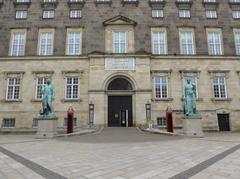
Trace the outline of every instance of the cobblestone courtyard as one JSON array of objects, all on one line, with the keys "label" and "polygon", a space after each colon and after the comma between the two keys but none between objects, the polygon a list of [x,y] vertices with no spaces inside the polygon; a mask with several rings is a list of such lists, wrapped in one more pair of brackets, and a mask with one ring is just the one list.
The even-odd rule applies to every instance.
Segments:
[{"label": "cobblestone courtyard", "polygon": [[201,179],[205,178],[220,179],[239,179],[240,175],[240,162],[239,158],[240,154],[240,133],[206,133],[204,138],[188,138],[176,136],[167,136],[154,134],[144,133],[135,128],[107,128],[95,133],[81,136],[67,137],[61,137],[49,140],[43,140],[35,139],[35,135],[0,135],[0,179],[33,179],[44,178],[59,179],[63,178],[76,179],[118,179],[133,178],[137,179],[152,178],[160,179],[169,178],[184,178]]}]

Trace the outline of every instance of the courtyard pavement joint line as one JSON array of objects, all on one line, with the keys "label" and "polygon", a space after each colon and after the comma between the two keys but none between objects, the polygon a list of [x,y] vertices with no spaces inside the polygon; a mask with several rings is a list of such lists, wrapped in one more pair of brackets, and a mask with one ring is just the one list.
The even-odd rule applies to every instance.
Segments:
[{"label": "courtyard pavement joint line", "polygon": [[169,178],[170,179],[187,179],[193,176],[214,164],[215,163],[221,160],[227,156],[231,154],[239,149],[240,149],[240,144],[239,144],[213,157],[208,159],[208,160],[202,162],[193,167],[174,176]]},{"label": "courtyard pavement joint line", "polygon": [[67,179],[67,178],[56,173],[46,168],[45,168],[38,164],[33,162],[18,155],[0,146],[0,152],[15,160],[25,166],[29,168],[35,172],[36,173],[40,175],[45,178],[50,179]]}]

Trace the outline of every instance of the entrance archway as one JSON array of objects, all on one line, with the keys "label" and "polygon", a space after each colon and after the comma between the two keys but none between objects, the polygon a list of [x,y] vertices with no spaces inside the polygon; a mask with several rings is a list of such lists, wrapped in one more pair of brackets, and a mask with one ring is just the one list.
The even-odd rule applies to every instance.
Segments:
[{"label": "entrance archway", "polygon": [[108,99],[108,126],[111,127],[129,127],[133,126],[133,109],[132,96],[134,88],[131,82],[127,79],[123,77],[118,77],[111,80],[107,87]]}]

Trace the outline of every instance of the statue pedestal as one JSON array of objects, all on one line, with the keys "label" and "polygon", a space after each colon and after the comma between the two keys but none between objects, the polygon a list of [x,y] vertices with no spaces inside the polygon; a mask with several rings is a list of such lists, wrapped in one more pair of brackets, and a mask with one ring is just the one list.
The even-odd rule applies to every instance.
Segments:
[{"label": "statue pedestal", "polygon": [[57,133],[57,122],[58,118],[54,116],[53,117],[47,116],[40,116],[36,118],[38,121],[37,138],[53,138]]},{"label": "statue pedestal", "polygon": [[183,131],[186,136],[195,137],[202,137],[204,136],[202,128],[201,116],[192,117],[191,115],[191,117],[185,116],[183,119]]}]

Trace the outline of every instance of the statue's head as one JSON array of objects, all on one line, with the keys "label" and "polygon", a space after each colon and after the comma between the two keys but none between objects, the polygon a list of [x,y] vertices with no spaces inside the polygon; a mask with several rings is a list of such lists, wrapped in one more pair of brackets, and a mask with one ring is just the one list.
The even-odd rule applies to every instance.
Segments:
[{"label": "statue's head", "polygon": [[49,77],[46,82],[48,85],[51,84],[51,79]]},{"label": "statue's head", "polygon": [[187,84],[191,84],[189,83],[191,82],[188,78],[187,83]]}]

